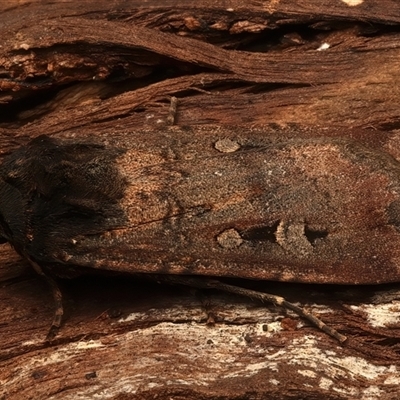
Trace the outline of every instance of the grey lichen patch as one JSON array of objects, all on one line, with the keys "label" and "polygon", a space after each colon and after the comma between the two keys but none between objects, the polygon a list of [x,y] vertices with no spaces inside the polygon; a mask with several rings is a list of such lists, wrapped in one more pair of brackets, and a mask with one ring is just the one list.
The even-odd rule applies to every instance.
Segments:
[{"label": "grey lichen patch", "polygon": [[220,139],[215,143],[214,147],[219,151],[225,153],[229,153],[234,152],[240,149],[241,145],[237,142],[230,139],[224,138],[225,139]]},{"label": "grey lichen patch", "polygon": [[231,249],[239,247],[243,242],[243,240],[239,233],[236,229],[232,228],[224,231],[217,236],[217,241],[221,247],[228,249]]}]

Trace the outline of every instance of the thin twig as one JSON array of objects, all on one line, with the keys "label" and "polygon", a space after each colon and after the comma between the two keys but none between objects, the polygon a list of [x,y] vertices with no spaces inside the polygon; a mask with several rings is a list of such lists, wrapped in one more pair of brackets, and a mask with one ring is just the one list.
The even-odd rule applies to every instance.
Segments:
[{"label": "thin twig", "polygon": [[237,286],[227,284],[217,280],[198,277],[194,277],[171,275],[167,275],[163,276],[157,275],[157,280],[186,285],[198,288],[211,288],[228,292],[250,298],[274,304],[293,311],[301,317],[303,317],[321,330],[339,341],[340,343],[344,343],[348,338],[327,325],[318,318],[280,296],[248,289]]},{"label": "thin twig", "polygon": [[171,99],[170,103],[169,112],[167,119],[168,124],[171,126],[175,124],[177,110],[177,106],[178,100],[175,96],[172,96]]}]

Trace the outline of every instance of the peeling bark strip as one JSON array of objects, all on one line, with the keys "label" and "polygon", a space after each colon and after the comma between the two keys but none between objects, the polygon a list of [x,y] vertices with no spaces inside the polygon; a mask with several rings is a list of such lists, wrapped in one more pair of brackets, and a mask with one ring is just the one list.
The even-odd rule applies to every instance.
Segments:
[{"label": "peeling bark strip", "polygon": [[105,145],[55,140],[42,135],[4,159],[1,171],[2,181],[0,191],[1,237],[12,244],[18,252],[60,275],[68,275],[73,266],[137,273],[200,275],[312,283],[369,284],[399,281],[400,233],[400,163],[389,155],[346,138],[308,137],[298,137],[292,133],[273,137],[204,135],[188,129],[177,136],[164,132],[153,132],[146,136],[131,134],[129,142]]}]

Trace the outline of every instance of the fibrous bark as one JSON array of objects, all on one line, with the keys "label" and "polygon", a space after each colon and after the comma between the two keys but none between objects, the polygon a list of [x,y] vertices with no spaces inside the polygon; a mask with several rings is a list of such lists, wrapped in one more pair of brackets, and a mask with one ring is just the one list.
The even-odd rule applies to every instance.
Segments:
[{"label": "fibrous bark", "polygon": [[[0,50],[0,155],[4,157],[39,135],[80,142],[92,139],[123,145],[129,138],[138,142],[161,130],[180,141],[181,130],[190,125],[196,131],[212,132],[220,125],[222,131],[257,132],[263,141],[267,132],[316,132],[329,140],[354,140],[384,154],[395,163],[400,157],[400,142],[398,133],[400,8],[396,1],[362,2],[301,1],[257,2],[244,7],[240,1],[222,5],[212,1],[180,5],[119,1],[110,6],[107,1],[63,2],[4,2],[0,7],[2,46]],[[288,311],[213,291],[195,291],[179,286],[166,286],[125,277],[88,276],[62,282],[66,313],[65,322],[54,342],[46,343],[44,339],[51,322],[53,306],[49,288],[6,243],[0,247],[1,306],[0,315],[0,398],[68,399],[85,398],[124,399],[157,398],[230,399],[260,398],[397,399],[399,374],[399,286],[336,286],[240,281],[234,283],[281,295],[298,303],[349,338],[343,346]],[[171,122],[169,112],[171,95],[178,99],[173,127],[163,128]]]}]

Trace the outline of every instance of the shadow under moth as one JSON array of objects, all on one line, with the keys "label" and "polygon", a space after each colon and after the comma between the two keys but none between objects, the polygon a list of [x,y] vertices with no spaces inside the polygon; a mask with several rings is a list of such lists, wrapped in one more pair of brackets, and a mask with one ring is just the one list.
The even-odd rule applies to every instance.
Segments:
[{"label": "shadow under moth", "polygon": [[168,282],[207,288],[217,288],[290,308],[342,343],[347,338],[302,309],[280,297],[229,285],[216,278],[232,277],[245,279],[327,284],[375,284],[400,281],[400,163],[391,155],[379,148],[350,136],[304,131],[291,132],[268,130],[263,133],[237,129],[175,128],[159,131],[98,135],[81,142],[72,137],[54,138],[39,136],[4,158],[0,171],[0,240],[11,244],[52,286],[57,306],[52,331],[60,327],[63,311],[61,294],[55,282],[54,277],[69,277],[88,269],[151,275]]}]

